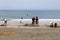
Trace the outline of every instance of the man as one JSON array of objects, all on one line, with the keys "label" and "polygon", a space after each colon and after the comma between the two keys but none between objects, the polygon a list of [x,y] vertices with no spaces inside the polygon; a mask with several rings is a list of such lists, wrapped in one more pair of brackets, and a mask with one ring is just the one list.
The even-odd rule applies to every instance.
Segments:
[{"label": "man", "polygon": [[33,17],[32,20],[32,24],[36,23],[35,22],[35,17]]}]

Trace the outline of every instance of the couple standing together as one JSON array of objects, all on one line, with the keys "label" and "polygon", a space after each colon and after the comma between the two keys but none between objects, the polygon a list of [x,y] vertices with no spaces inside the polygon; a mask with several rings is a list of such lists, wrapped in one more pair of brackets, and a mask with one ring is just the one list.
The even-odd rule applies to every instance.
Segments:
[{"label": "couple standing together", "polygon": [[35,17],[33,17],[32,20],[32,24],[36,24],[34,23],[38,24],[38,19],[39,21],[38,16]]}]

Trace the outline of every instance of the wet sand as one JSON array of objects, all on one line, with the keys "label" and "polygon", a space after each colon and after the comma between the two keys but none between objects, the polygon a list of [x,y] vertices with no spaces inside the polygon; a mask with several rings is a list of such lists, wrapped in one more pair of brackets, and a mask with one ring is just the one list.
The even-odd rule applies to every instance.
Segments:
[{"label": "wet sand", "polygon": [[3,34],[5,35],[0,35],[0,40],[60,40],[60,28],[56,28],[44,27],[40,26],[40,27],[35,26],[37,27],[31,26],[32,27],[28,26],[18,26],[14,25],[16,26],[0,26],[0,31],[3,32],[14,32],[15,34],[14,35],[10,34],[12,35],[5,34],[7,35]]}]

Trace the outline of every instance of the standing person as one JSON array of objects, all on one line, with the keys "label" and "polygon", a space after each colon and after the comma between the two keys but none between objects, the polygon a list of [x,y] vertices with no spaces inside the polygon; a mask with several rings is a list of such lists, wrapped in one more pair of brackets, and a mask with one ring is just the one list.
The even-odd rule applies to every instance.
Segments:
[{"label": "standing person", "polygon": [[22,23],[23,16],[22,18],[21,16],[20,23]]},{"label": "standing person", "polygon": [[32,20],[32,24],[36,23],[35,22],[35,17],[33,17]]},{"label": "standing person", "polygon": [[4,25],[7,25],[7,19],[3,18],[4,22]]},{"label": "standing person", "polygon": [[36,18],[36,24],[38,24],[38,20],[39,20],[37,15]]}]

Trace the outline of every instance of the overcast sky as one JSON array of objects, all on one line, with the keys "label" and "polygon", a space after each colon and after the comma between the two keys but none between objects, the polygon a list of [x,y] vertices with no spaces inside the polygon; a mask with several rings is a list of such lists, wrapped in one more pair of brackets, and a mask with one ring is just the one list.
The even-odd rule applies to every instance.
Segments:
[{"label": "overcast sky", "polygon": [[8,10],[12,10],[10,9],[15,10],[26,10],[24,9],[33,10],[60,10],[60,0],[0,0],[0,10],[7,9]]}]

